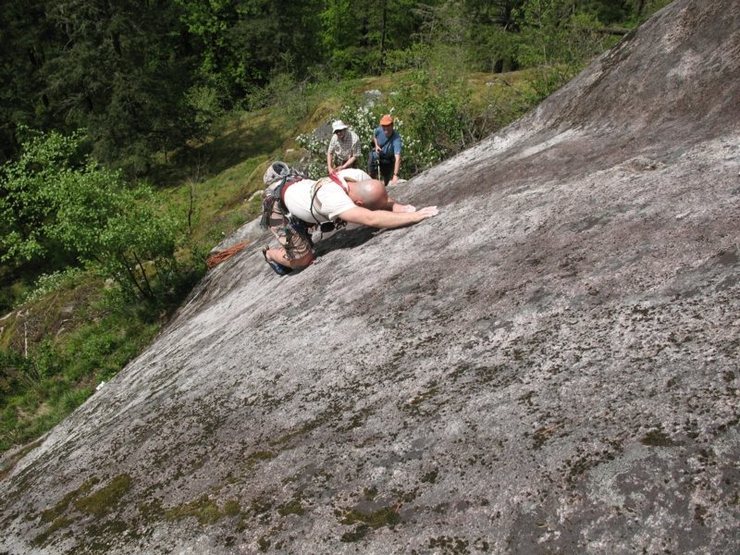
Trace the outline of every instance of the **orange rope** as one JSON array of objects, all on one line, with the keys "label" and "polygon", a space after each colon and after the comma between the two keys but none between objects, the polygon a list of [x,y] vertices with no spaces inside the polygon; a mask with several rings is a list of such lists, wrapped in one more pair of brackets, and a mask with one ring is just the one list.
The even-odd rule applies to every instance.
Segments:
[{"label": "orange rope", "polygon": [[230,258],[242,250],[251,243],[249,241],[245,241],[233,245],[225,250],[217,252],[207,258],[206,263],[207,267],[210,269]]}]

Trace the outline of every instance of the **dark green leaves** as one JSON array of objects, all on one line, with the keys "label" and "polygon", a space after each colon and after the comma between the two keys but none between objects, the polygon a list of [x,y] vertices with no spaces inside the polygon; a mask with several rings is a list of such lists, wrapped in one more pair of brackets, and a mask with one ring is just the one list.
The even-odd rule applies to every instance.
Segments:
[{"label": "dark green leaves", "polygon": [[79,157],[80,138],[51,133],[33,138],[26,143],[19,161],[4,165],[0,185],[0,247],[0,262],[16,266],[53,256],[69,263],[75,261],[94,266],[127,288],[146,298],[156,298],[157,290],[154,280],[159,268],[169,270],[174,264],[178,221],[156,207],[152,191],[144,186],[130,187],[123,179],[120,172],[104,169],[90,159]]}]

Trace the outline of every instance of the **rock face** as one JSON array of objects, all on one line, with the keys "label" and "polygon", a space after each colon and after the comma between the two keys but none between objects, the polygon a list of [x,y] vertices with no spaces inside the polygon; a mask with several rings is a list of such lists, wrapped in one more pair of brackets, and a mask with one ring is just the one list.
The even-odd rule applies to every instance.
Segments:
[{"label": "rock face", "polygon": [[393,190],[395,197],[418,205],[440,204],[441,215],[416,226],[394,231],[346,230],[319,243],[319,262],[300,274],[278,279],[253,248],[212,269],[170,325],[151,347],[3,474],[0,507],[0,552],[14,553],[442,553],[738,553],[739,445],[738,428],[740,335],[740,4],[736,0],[677,0],[524,119],[459,156]]}]

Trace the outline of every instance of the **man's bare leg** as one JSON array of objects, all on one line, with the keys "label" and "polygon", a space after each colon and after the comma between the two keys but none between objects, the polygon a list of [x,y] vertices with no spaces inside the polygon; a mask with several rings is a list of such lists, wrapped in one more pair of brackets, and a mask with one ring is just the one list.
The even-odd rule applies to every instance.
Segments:
[{"label": "man's bare leg", "polygon": [[309,252],[302,257],[295,259],[288,259],[284,248],[280,247],[281,248],[272,248],[267,250],[265,254],[268,260],[276,262],[284,266],[294,269],[303,269],[312,263],[314,259],[313,253]]}]

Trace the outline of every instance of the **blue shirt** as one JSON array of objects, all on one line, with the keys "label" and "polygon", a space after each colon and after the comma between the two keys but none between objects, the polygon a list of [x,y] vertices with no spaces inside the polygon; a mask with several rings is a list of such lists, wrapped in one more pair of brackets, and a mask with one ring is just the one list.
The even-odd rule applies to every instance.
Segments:
[{"label": "blue shirt", "polygon": [[395,129],[390,137],[386,137],[381,126],[380,126],[375,129],[374,134],[378,144],[381,148],[381,156],[391,157],[397,154],[400,155],[402,148],[402,141],[400,135]]}]

